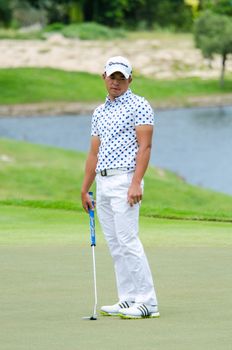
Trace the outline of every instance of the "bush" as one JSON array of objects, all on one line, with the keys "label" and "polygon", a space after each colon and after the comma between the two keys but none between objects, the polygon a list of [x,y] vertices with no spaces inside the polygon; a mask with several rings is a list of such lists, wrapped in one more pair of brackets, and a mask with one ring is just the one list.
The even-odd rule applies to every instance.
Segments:
[{"label": "bush", "polygon": [[72,38],[78,38],[84,40],[108,39],[112,39],[117,38],[124,37],[126,36],[124,31],[123,30],[115,29],[111,29],[106,26],[98,24],[93,22],[89,23],[76,24],[72,24],[64,27],[61,32],[65,37]]},{"label": "bush", "polygon": [[65,27],[65,25],[64,24],[59,22],[55,22],[55,23],[50,24],[45,27],[44,30],[46,32],[58,32],[62,31]]}]

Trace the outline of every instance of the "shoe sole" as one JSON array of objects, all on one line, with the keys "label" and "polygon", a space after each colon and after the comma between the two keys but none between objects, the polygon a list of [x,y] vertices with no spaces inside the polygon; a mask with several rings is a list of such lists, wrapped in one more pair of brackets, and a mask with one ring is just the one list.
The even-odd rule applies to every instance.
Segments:
[{"label": "shoe sole", "polygon": [[103,316],[119,316],[119,313],[108,313],[104,311],[100,311],[100,314]]},{"label": "shoe sole", "polygon": [[138,319],[153,318],[158,318],[160,317],[160,313],[152,313],[151,315],[145,316],[139,316],[127,315],[119,314],[120,318],[125,319]]}]

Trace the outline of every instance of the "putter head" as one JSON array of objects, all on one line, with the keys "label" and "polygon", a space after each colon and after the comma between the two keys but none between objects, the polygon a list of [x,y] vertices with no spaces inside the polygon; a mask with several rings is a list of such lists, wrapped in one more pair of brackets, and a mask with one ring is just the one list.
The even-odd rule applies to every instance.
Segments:
[{"label": "putter head", "polygon": [[97,320],[97,316],[95,315],[94,315],[90,317],[90,320]]},{"label": "putter head", "polygon": [[93,315],[89,317],[82,317],[82,319],[87,320],[97,320],[97,315]]}]

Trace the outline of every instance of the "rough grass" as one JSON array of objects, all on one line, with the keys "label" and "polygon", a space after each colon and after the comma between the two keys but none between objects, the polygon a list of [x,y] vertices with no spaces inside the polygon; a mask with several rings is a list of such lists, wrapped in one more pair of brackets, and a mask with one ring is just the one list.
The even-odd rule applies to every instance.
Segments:
[{"label": "rough grass", "polygon": [[[50,147],[40,146],[23,142],[2,139],[0,142],[1,156],[3,155],[8,161],[0,160],[0,202],[3,204],[43,208],[57,208],[68,210],[82,210],[80,199],[80,192],[84,171],[84,167],[86,155],[81,153]],[[171,172],[165,171],[161,172],[154,168],[150,167],[146,175],[145,182],[145,194],[141,210],[141,214],[147,216],[185,219],[202,220],[232,221],[232,197],[227,195],[216,193],[212,191],[202,189],[188,184]]]},{"label": "rough grass", "polygon": [[[0,85],[5,87],[1,89],[0,100],[0,104],[17,104],[47,102],[84,102],[103,101],[105,98],[105,88],[100,76],[88,73],[72,72],[68,72],[56,69],[44,68],[16,68],[14,69],[0,69]],[[232,89],[232,79],[225,80],[225,85],[223,90],[219,88],[218,80],[213,79],[207,80],[202,80],[198,78],[187,78],[172,80],[156,80],[143,77],[139,77],[135,75],[132,84],[133,91],[138,94],[145,96],[154,105],[162,102],[167,105],[188,105],[188,99],[191,97],[210,96],[231,93]]]}]

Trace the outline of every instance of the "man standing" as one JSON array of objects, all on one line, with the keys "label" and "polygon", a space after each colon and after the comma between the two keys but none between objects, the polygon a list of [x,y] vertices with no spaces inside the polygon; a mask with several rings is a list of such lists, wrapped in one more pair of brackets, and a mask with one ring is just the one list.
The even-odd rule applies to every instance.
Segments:
[{"label": "man standing", "polygon": [[96,108],[92,117],[91,145],[86,163],[85,174],[82,189],[82,203],[86,213],[92,205],[88,192],[95,178],[97,187],[96,200],[97,214],[114,262],[118,294],[118,302],[113,305],[101,307],[101,314],[106,315],[118,315],[125,318],[159,317],[158,305],[153,283],[152,276],[144,250],[138,235],[139,210],[143,194],[143,178],[149,162],[151,149],[154,118],[152,108],[145,99],[132,93],[129,86],[132,81],[132,68],[130,62],[125,57],[118,56],[108,59],[103,76],[108,94],[105,103]]}]

